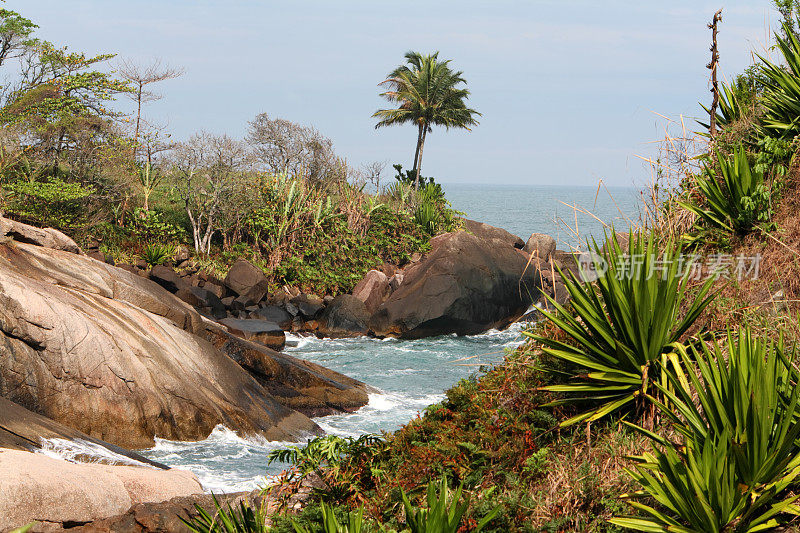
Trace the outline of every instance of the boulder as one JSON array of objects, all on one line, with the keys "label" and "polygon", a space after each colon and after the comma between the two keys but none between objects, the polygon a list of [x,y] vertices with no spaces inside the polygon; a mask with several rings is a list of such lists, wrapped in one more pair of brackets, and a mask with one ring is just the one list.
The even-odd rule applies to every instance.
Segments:
[{"label": "boulder", "polygon": [[155,265],[150,272],[150,278],[171,293],[176,293],[182,289],[188,288],[189,286],[173,269],[163,265]]},{"label": "boulder", "polygon": [[184,246],[179,246],[174,255],[174,260],[176,265],[180,265],[188,261],[190,257],[190,253],[188,249]]},{"label": "boulder", "polygon": [[238,259],[233,265],[229,271],[224,281],[224,285],[231,289],[239,296],[245,296],[254,302],[260,302],[268,291],[268,281],[262,270],[255,266],[245,259]]},{"label": "boulder", "polygon": [[497,246],[496,241],[483,239],[463,231],[438,236],[431,240],[432,249],[420,262],[405,269],[402,283],[370,319],[369,327],[378,336],[392,336],[415,338],[453,333],[460,334],[477,334],[492,328],[504,328],[524,314],[529,307],[539,296],[539,277],[537,269],[528,265],[527,255],[511,246]]},{"label": "boulder", "polygon": [[283,348],[285,344],[285,333],[277,324],[265,320],[255,319],[243,319],[228,318],[218,321],[227,327],[230,332],[252,342],[259,343],[274,349],[279,350]]},{"label": "boulder", "polygon": [[352,291],[352,295],[364,302],[367,310],[370,314],[374,313],[377,309],[385,300],[391,292],[391,288],[386,274],[377,270],[370,270],[360,282],[356,285]]},{"label": "boulder", "polygon": [[391,291],[397,290],[402,283],[404,276],[404,271],[399,271],[393,275],[388,281]]},{"label": "boulder", "polygon": [[257,434],[271,440],[294,440],[320,430],[309,418],[280,404],[251,375],[194,332],[205,332],[204,321],[192,308],[156,284],[84,256],[23,244],[0,244],[0,395],[33,411],[99,439],[135,450],[153,445],[155,436],[175,440],[197,440],[205,438],[220,423],[244,436]]},{"label": "boulder", "polygon": [[352,295],[344,294],[336,297],[328,306],[320,317],[318,327],[318,333],[322,336],[337,338],[362,336],[368,334],[368,324],[370,315],[363,301]]},{"label": "boulder", "polygon": [[524,247],[525,243],[521,238],[503,229],[492,226],[491,225],[468,219],[462,219],[462,226],[465,231],[474,235],[479,238],[500,243],[520,249]]},{"label": "boulder", "polygon": [[252,318],[260,318],[275,323],[284,330],[291,328],[292,316],[287,311],[282,308],[275,305],[269,305],[252,312]]},{"label": "boulder", "polygon": [[212,344],[245,369],[284,406],[300,412],[308,416],[321,416],[354,411],[368,403],[368,394],[372,389],[358,381],[321,366],[243,339],[226,331],[218,325],[209,323],[207,327],[207,337]]},{"label": "boulder", "polygon": [[6,531],[33,521],[67,527],[79,525],[124,513],[134,505],[146,502],[159,502],[182,496],[202,493],[202,487],[192,472],[174,469],[165,470],[146,467],[75,463],[27,451],[0,449],[0,530]]},{"label": "boulder", "polygon": [[196,287],[187,287],[179,290],[176,294],[177,297],[196,308],[208,308],[211,316],[218,319],[226,317],[226,312],[225,307],[220,299],[213,293],[204,288]]},{"label": "boulder", "polygon": [[539,233],[533,233],[523,247],[523,251],[529,254],[534,255],[543,261],[548,260],[556,248],[556,240],[552,237],[548,235]]},{"label": "boulder", "polygon": [[127,464],[167,469],[168,467],[150,460],[134,452],[97,439],[45,417],[32,412],[0,396],[0,448],[30,451],[37,451],[46,448],[50,450],[53,446],[60,445],[61,449],[69,450],[71,456],[77,459],[108,464]]},{"label": "boulder", "polygon": [[289,300],[298,310],[301,315],[307,319],[314,319],[325,307],[323,299],[315,295],[307,294],[301,294]]},{"label": "boulder", "polygon": [[72,239],[61,232],[52,228],[39,228],[18,222],[4,217],[0,217],[0,237],[6,236],[10,237],[19,242],[31,244],[42,247],[78,254],[82,253],[81,249]]}]

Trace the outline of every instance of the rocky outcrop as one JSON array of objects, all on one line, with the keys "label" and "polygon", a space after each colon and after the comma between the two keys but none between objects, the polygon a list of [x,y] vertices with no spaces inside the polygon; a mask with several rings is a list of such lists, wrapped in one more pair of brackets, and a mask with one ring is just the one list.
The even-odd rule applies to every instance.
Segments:
[{"label": "rocky outcrop", "polygon": [[369,313],[374,313],[378,308],[382,304],[392,291],[387,274],[378,270],[370,270],[365,276],[354,288],[351,293],[355,297],[362,301]]},{"label": "rocky outcrop", "polygon": [[127,512],[133,506],[147,502],[159,502],[202,492],[202,488],[195,475],[187,471],[173,469],[165,470],[146,467],[75,463],[21,450],[0,449],[0,532],[35,521],[37,531],[44,531],[77,526]]},{"label": "rocky outcrop", "polygon": [[358,298],[352,295],[343,294],[336,297],[327,307],[320,318],[319,322],[318,335],[333,338],[355,337],[367,335],[370,315],[364,303]]},{"label": "rocky outcrop", "polygon": [[241,319],[227,318],[220,321],[230,332],[247,340],[261,344],[274,349],[279,350],[283,348],[285,344],[285,333],[277,324],[265,320],[253,319]]},{"label": "rocky outcrop", "polygon": [[82,252],[79,246],[70,238],[61,232],[51,228],[39,228],[1,217],[0,218],[0,237],[9,237],[17,241],[47,248],[65,251],[77,254],[81,254]]},{"label": "rocky outcrop", "polygon": [[369,321],[369,327],[376,335],[414,338],[452,333],[463,334],[477,334],[492,328],[502,328],[522,316],[531,304],[539,298],[540,277],[536,268],[528,264],[529,256],[517,248],[518,242],[503,242],[495,238],[483,238],[461,231],[438,236],[431,240],[432,249],[421,260],[404,271],[402,283],[379,308]]},{"label": "rocky outcrop", "polygon": [[130,464],[147,465],[163,469],[168,467],[152,461],[134,452],[92,437],[74,429],[32,412],[4,398],[0,398],[0,448],[30,451],[36,451],[59,443],[62,448],[69,448],[73,457],[77,459],[110,464]]},{"label": "rocky outcrop", "polygon": [[468,219],[462,219],[462,226],[465,231],[472,234],[480,239],[484,240],[493,241],[498,244],[510,246],[518,249],[522,249],[526,243],[519,237],[512,234],[506,230],[480,222]]},{"label": "rocky outcrop", "polygon": [[233,335],[216,325],[208,324],[207,334],[214,345],[229,357],[251,373],[262,386],[285,407],[298,411],[308,416],[321,416],[344,412],[354,411],[368,402],[368,394],[371,389],[358,381],[316,364],[283,354]]},{"label": "rocky outcrop", "polygon": [[18,243],[0,244],[0,395],[36,412],[102,440],[131,448],[152,446],[154,435],[175,440],[204,439],[218,423],[245,435],[260,434],[271,440],[294,440],[319,429],[309,418],[282,405],[257,381],[241,367],[194,333],[205,333],[205,322],[192,308],[151,281],[84,256]]},{"label": "rocky outcrop", "polygon": [[552,237],[548,235],[539,233],[533,233],[523,247],[523,251],[542,261],[548,260],[556,249],[556,240]]},{"label": "rocky outcrop", "polygon": [[259,302],[267,292],[268,288],[268,281],[262,270],[243,259],[239,259],[233,264],[224,281],[224,284],[238,295],[254,303]]}]

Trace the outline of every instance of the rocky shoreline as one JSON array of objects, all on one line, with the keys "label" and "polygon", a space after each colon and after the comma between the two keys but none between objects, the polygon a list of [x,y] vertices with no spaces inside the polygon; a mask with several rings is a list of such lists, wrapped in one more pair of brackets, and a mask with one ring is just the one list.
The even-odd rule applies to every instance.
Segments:
[{"label": "rocky shoreline", "polygon": [[[176,513],[169,504],[147,511],[151,525],[144,524],[129,510],[176,498],[202,498],[198,480],[188,472],[166,469],[126,450],[149,447],[156,436],[173,440],[202,440],[220,423],[242,436],[257,435],[270,440],[297,440],[322,432],[310,417],[357,410],[368,402],[369,386],[324,367],[281,353],[287,331],[334,337],[369,335],[414,338],[452,333],[473,334],[514,323],[544,294],[561,298],[555,266],[570,267],[571,255],[556,250],[553,238],[535,234],[526,242],[501,229],[465,220],[464,231],[435,236],[429,252],[406,265],[385,265],[369,272],[350,294],[324,298],[285,288],[270,294],[264,273],[243,259],[234,264],[224,281],[196,271],[180,256],[174,264],[144,270],[140,265],[111,265],[95,252],[84,253],[70,238],[58,232],[0,219],[0,403],[0,504],[0,531],[35,520],[43,530],[99,524],[97,531],[156,531],[164,513]],[[55,438],[92,443],[122,460],[103,465],[63,461],[35,453],[47,439]],[[106,480],[93,491],[77,481],[83,476]],[[35,475],[46,471],[61,472],[55,477]],[[100,520],[122,516],[100,528]],[[72,499],[86,504],[67,505]]]}]

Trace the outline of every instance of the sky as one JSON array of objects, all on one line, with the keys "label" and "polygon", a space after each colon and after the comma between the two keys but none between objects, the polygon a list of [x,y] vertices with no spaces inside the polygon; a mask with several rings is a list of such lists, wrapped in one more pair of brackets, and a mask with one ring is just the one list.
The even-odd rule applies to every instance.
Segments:
[{"label": "sky", "polygon": [[116,0],[7,0],[5,5],[39,24],[37,36],[79,52],[106,53],[145,63],[159,57],[164,63],[185,69],[185,75],[157,86],[164,98],[147,106],[144,114],[181,141],[200,129],[244,138],[250,120],[260,112],[315,127],[333,141],[337,153],[354,166],[376,161],[398,163],[411,167],[417,134],[412,125],[374,130],[373,111],[384,106],[378,85],[409,51],[437,52],[465,74],[471,94],[469,105],[483,114],[473,131],[436,129],[426,138],[422,173],[445,183],[596,185],[599,180],[618,186],[643,185],[651,173],[637,155],[652,156],[668,122],[658,114],[674,119],[701,116],[699,102],[710,103],[708,72],[710,33],[707,25],[716,9],[724,8],[719,38],[722,76],[733,76],[753,62],[752,51],[764,53],[770,29],[777,26],[778,17],[767,0],[580,1],[408,1],[401,3],[372,1]]}]

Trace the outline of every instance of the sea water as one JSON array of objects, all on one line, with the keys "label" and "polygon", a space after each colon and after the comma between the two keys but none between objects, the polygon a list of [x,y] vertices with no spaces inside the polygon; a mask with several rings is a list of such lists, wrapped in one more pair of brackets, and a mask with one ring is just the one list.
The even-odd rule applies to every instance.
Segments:
[{"label": "sea water", "polygon": [[[328,433],[343,436],[351,436],[395,430],[415,417],[431,404],[441,401],[446,390],[462,379],[467,378],[501,361],[504,353],[522,343],[521,326],[515,325],[504,331],[492,331],[476,336],[445,336],[418,340],[374,339],[365,338],[337,340],[290,336],[298,345],[286,348],[286,353],[317,363],[362,381],[379,391],[370,395],[369,404],[354,413],[319,417],[314,420]],[[525,239],[533,232],[554,235],[562,249],[580,246],[589,235],[599,238],[613,226],[616,230],[625,230],[638,219],[640,194],[635,188],[592,188],[588,187],[445,185],[446,194],[455,209],[464,212],[467,217],[503,228]],[[263,439],[243,439],[220,425],[205,440],[198,442],[177,442],[157,439],[154,448],[141,452],[149,458],[176,467],[186,468],[196,473],[206,490],[216,493],[249,490],[262,486],[288,465],[280,464],[266,465],[269,451],[297,443],[268,442]],[[60,449],[58,445],[49,445],[48,453],[57,455]],[[64,449],[65,454],[74,454],[76,450]]]}]

